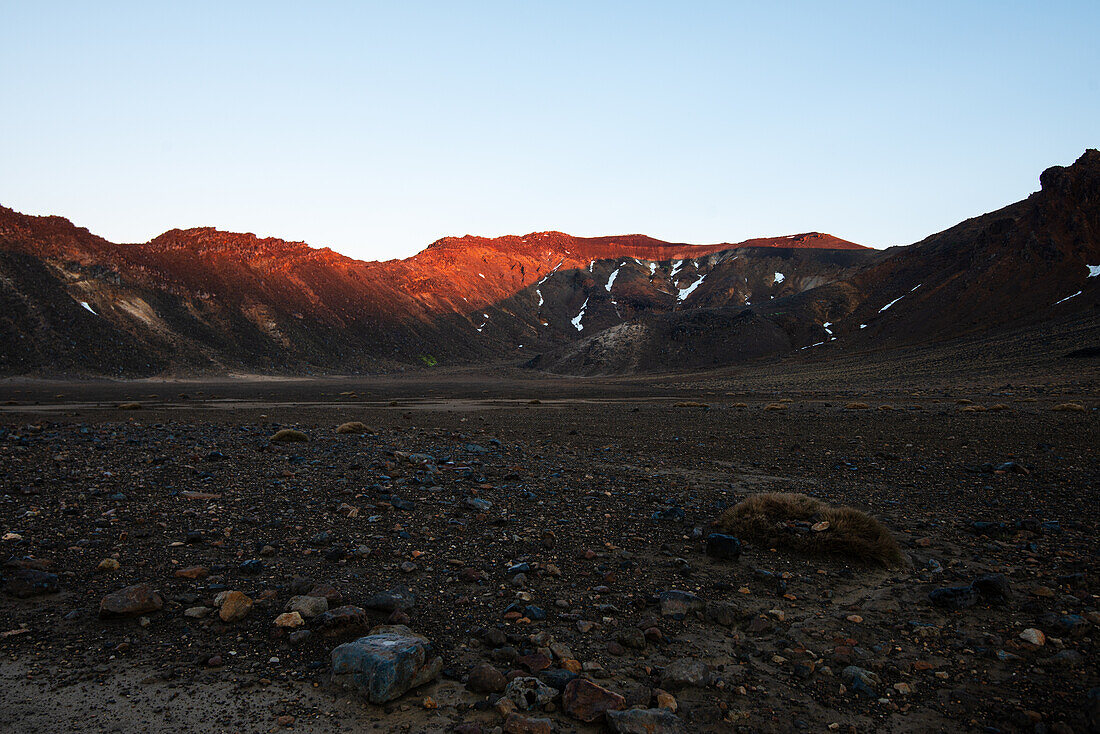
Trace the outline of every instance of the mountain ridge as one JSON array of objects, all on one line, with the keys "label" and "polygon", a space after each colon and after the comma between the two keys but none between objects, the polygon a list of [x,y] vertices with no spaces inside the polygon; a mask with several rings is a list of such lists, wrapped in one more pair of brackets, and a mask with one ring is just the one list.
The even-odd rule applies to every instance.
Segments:
[{"label": "mountain ridge", "polygon": [[1041,189],[1024,200],[966,221],[909,246],[877,251],[819,232],[705,245],[673,243],[638,234],[583,238],[552,231],[494,237],[442,237],[409,258],[366,262],[309,244],[203,227],[169,230],[146,243],[114,244],[61,217],[24,215],[0,206],[0,374],[78,373],[128,376],[242,370],[278,373],[347,372],[405,369],[412,365],[512,360],[549,370],[586,373],[656,370],[727,364],[813,349],[863,348],[935,340],[1016,321],[1034,321],[1097,308],[1092,265],[1100,266],[1100,153],[1090,150],[1071,166],[1049,168],[1041,174]]}]

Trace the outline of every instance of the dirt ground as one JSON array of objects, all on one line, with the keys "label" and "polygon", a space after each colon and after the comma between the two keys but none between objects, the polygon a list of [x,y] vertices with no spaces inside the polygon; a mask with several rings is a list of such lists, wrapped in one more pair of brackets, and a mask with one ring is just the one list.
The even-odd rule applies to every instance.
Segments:
[{"label": "dirt ground", "polygon": [[[1080,366],[1023,380],[1002,369],[935,378],[861,379],[859,370],[795,374],[779,365],[770,374],[727,372],[625,379],[547,377],[504,368],[371,378],[188,380],[120,382],[3,381],[0,385],[0,529],[6,577],[20,564],[58,574],[60,592],[25,598],[0,593],[0,718],[6,731],[451,731],[463,723],[487,732],[506,724],[496,693],[475,692],[467,686],[470,669],[488,662],[508,678],[536,675],[559,685],[568,666],[639,707],[674,706],[677,718],[693,731],[1094,731],[1100,726],[1097,563],[1100,484],[1097,371]],[[272,623],[305,579],[330,587],[330,604],[359,605],[376,592],[403,585],[418,595],[402,622],[432,640],[445,665],[439,680],[380,707],[331,684],[329,653],[362,631],[317,629],[293,639]],[[870,512],[894,533],[909,563],[889,570],[834,557],[805,557],[745,541],[740,559],[719,560],[704,553],[710,523],[723,509],[756,492],[798,492]],[[953,611],[932,604],[929,592],[1004,573],[1010,595]],[[123,619],[98,618],[104,595],[147,582],[164,598],[163,609]],[[223,590],[242,590],[255,604],[239,622],[184,612],[212,607]],[[549,720],[557,731],[603,731],[608,725],[570,717],[560,699],[521,716]],[[695,594],[700,606],[680,620],[666,612],[660,595],[673,589]],[[283,445],[268,440],[279,428],[298,428],[310,441]],[[354,419],[374,432],[338,436],[334,427]],[[209,573],[193,580],[174,573],[197,565]],[[1041,646],[1020,637],[1029,628],[1044,632]],[[1084,412],[1052,410],[1065,402],[1079,403]],[[372,624],[391,615],[371,610]]]}]

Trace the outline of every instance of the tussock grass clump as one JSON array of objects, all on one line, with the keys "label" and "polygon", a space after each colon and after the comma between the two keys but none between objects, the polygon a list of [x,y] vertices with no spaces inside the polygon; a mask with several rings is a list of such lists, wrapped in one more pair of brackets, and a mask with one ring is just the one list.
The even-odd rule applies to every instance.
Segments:
[{"label": "tussock grass clump", "polygon": [[293,429],[281,429],[274,434],[269,441],[280,443],[305,442],[309,440],[308,436],[303,432]]},{"label": "tussock grass clump", "polygon": [[1070,402],[1055,405],[1052,409],[1053,411],[1070,412],[1086,412],[1086,408],[1081,404]]},{"label": "tussock grass clump", "polygon": [[769,411],[777,411],[784,410],[788,409],[788,405],[784,403],[780,403],[770,403],[764,406],[762,410]]},{"label": "tussock grass clump", "polygon": [[730,407],[735,408],[746,408],[748,407],[747,403],[741,402],[734,402],[736,403],[732,403]]},{"label": "tussock grass clump", "polygon": [[973,404],[968,404],[960,407],[959,412],[969,413],[973,413],[986,412],[987,410],[984,406]]},{"label": "tussock grass clump", "polygon": [[862,402],[851,402],[845,405],[845,409],[850,410],[866,410],[870,408],[869,404]]},{"label": "tussock grass clump", "polygon": [[790,493],[766,493],[752,496],[724,511],[714,523],[717,528],[764,547],[788,549],[811,556],[841,556],[861,563],[895,567],[903,562],[902,554],[895,540],[882,524],[866,513],[850,507],[832,506],[805,495]]},{"label": "tussock grass clump", "polygon": [[694,401],[683,401],[675,403],[673,407],[680,408],[707,408],[710,406],[705,403]]},{"label": "tussock grass clump", "polygon": [[532,399],[527,401],[528,406],[529,405],[540,405],[542,401],[541,400],[536,398],[537,399]]},{"label": "tussock grass clump", "polygon": [[890,411],[895,410],[893,406],[889,404],[883,404],[879,406],[878,405],[878,410],[883,411]]},{"label": "tussock grass clump", "polygon": [[955,401],[955,405],[969,405],[973,403],[971,399],[960,398]]},{"label": "tussock grass clump", "polygon": [[121,403],[116,407],[120,410],[137,410],[142,408],[144,406],[139,402],[124,402],[126,403]]},{"label": "tussock grass clump", "polygon": [[1004,403],[998,403],[988,407],[987,410],[995,412],[1000,411],[1008,410],[1010,409],[1008,405]]},{"label": "tussock grass clump", "polygon": [[335,431],[338,434],[360,434],[369,433],[373,432],[364,423],[357,421],[352,421],[341,424],[337,427]]}]

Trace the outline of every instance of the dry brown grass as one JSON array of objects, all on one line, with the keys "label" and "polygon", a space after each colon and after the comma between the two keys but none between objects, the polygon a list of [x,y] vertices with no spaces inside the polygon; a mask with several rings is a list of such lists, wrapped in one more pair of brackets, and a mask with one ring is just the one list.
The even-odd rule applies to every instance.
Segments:
[{"label": "dry brown grass", "polygon": [[736,402],[731,404],[732,409],[733,408],[746,408],[748,407],[747,403],[741,402]]},{"label": "dry brown grass", "polygon": [[309,440],[308,436],[303,432],[293,429],[280,429],[269,439],[273,442],[285,443],[298,442],[305,442]]},{"label": "dry brown grass", "polygon": [[1008,405],[1003,403],[999,403],[992,405],[987,408],[988,411],[1002,411],[1010,409]]},{"label": "dry brown grass", "polygon": [[973,403],[971,399],[960,398],[955,401],[955,405],[968,405]]},{"label": "dry brown grass", "polygon": [[895,410],[893,406],[889,404],[883,404],[879,406],[878,405],[878,410],[883,411],[890,411]]},{"label": "dry brown grass", "polygon": [[870,408],[870,405],[864,402],[849,402],[845,407],[845,409],[850,410],[866,410]]},{"label": "dry brown grass", "polygon": [[[862,563],[895,567],[903,562],[902,554],[895,540],[882,524],[866,513],[850,507],[832,506],[805,495],[789,493],[766,493],[752,496],[723,512],[713,524],[721,530],[768,548],[785,548],[813,556],[841,556]],[[823,529],[815,531],[792,523],[808,523]]]},{"label": "dry brown grass", "polygon": [[352,421],[341,424],[337,427],[335,431],[338,434],[360,434],[369,433],[373,432],[364,423],[357,421]]},{"label": "dry brown grass", "polygon": [[768,411],[775,411],[786,410],[788,407],[788,405],[784,403],[769,403],[763,407],[763,410]]},{"label": "dry brown grass", "polygon": [[967,404],[969,405],[964,405],[959,408],[959,412],[972,413],[986,412],[987,409],[984,406],[972,404]]},{"label": "dry brown grass", "polygon": [[1082,405],[1077,403],[1068,402],[1053,406],[1052,411],[1072,412],[1086,412],[1086,408]]},{"label": "dry brown grass", "polygon": [[142,409],[143,405],[139,402],[126,402],[118,405],[118,409],[123,410],[135,410]]}]

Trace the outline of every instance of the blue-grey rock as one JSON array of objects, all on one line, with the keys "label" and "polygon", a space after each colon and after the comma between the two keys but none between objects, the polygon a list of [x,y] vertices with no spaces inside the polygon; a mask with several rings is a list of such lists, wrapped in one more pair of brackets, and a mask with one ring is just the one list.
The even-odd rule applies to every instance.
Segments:
[{"label": "blue-grey rock", "polygon": [[715,533],[708,536],[706,540],[706,555],[715,558],[727,560],[736,560],[739,556],[741,552],[741,542],[737,537],[729,535]]},{"label": "blue-grey rock", "polygon": [[651,520],[662,522],[680,522],[684,521],[686,514],[682,507],[674,506],[655,511],[651,516]]},{"label": "blue-grey rock", "polygon": [[958,587],[945,587],[934,589],[928,596],[929,600],[936,606],[953,610],[961,610],[975,605],[979,599],[979,593],[971,586],[962,586]]},{"label": "blue-grey rock", "polygon": [[372,703],[380,704],[397,698],[409,690],[434,680],[442,670],[442,658],[435,654],[428,639],[401,625],[385,625],[374,628],[371,634],[335,648],[331,655],[334,683],[358,690]]},{"label": "blue-grey rock", "polygon": [[853,690],[859,694],[871,698],[877,698],[875,688],[881,684],[881,680],[877,674],[857,666],[848,666],[842,671],[842,676],[848,683]]},{"label": "blue-grey rock", "polygon": [[546,670],[539,674],[539,678],[545,683],[551,687],[559,691],[564,690],[565,686],[573,679],[577,677],[577,674],[565,669],[557,668],[552,668]]},{"label": "blue-grey rock", "polygon": [[417,599],[417,595],[406,587],[398,586],[385,591],[377,592],[366,599],[362,604],[365,608],[391,612],[398,610],[406,610],[415,606]]},{"label": "blue-grey rock", "polygon": [[481,512],[487,511],[491,508],[492,504],[489,500],[478,498],[466,498],[464,504],[469,508]]},{"label": "blue-grey rock", "polygon": [[504,696],[513,702],[519,709],[527,711],[541,708],[555,699],[558,695],[558,691],[534,677],[518,677],[511,680],[505,689]]},{"label": "blue-grey rock", "polygon": [[679,590],[670,590],[663,592],[659,595],[660,611],[661,615],[682,621],[689,613],[704,609],[704,601],[694,594]]},{"label": "blue-grey rock", "polygon": [[670,662],[665,668],[662,675],[662,687],[671,690],[692,687],[700,688],[706,686],[710,677],[707,665],[703,661],[687,658],[682,658]]},{"label": "blue-grey rock", "polygon": [[243,574],[252,576],[260,574],[264,569],[264,562],[259,559],[251,559],[242,563],[239,568],[240,572]]}]

